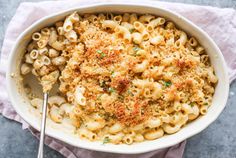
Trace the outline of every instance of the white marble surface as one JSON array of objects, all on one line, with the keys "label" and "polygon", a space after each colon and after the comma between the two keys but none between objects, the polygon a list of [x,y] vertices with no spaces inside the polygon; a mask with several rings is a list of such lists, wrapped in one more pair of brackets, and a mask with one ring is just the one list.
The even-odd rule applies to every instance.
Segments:
[{"label": "white marble surface", "polygon": [[[236,82],[231,84],[229,100],[225,109],[218,119],[211,125],[205,130],[199,134],[188,139],[184,156],[186,158],[236,158]],[[31,158],[36,157],[38,142],[28,131],[22,130],[20,124],[17,123],[4,118],[0,114],[0,158]],[[4,36],[5,30],[11,18],[14,14],[17,7],[22,1],[30,1],[28,0],[0,0],[0,49],[1,47]],[[196,4],[203,5],[208,5],[220,7],[231,7],[236,9],[236,0],[165,0],[172,2],[180,2]],[[47,147],[46,146],[45,153],[45,158],[60,158],[64,157],[57,152]],[[38,0],[30,0],[31,1],[40,1]]]}]

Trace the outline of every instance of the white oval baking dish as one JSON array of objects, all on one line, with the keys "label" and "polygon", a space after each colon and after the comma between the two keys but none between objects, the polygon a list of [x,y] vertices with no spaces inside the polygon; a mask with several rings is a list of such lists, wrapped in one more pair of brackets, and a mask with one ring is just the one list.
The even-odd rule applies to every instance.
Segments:
[{"label": "white oval baking dish", "polygon": [[[169,10],[164,9],[157,6],[153,6],[145,4],[127,3],[102,3],[93,5],[79,7],[51,15],[43,18],[36,22],[28,28],[18,37],[10,55],[6,77],[7,79],[7,87],[9,96],[13,106],[19,115],[34,128],[38,130],[40,127],[40,116],[35,114],[27,98],[25,93],[22,89],[22,80],[19,74],[19,66],[25,47],[30,39],[32,33],[59,20],[64,18],[67,15],[75,11],[82,13],[111,12],[122,13],[126,12],[147,13],[158,15],[164,17],[173,22],[180,28],[198,39],[202,46],[204,46],[210,58],[211,62],[215,69],[216,74],[219,80],[214,93],[213,102],[207,114],[188,124],[175,134],[165,136],[159,139],[151,141],[147,141],[140,143],[129,145],[124,144],[120,145],[106,144],[104,145],[100,142],[91,142],[79,139],[79,137],[74,135],[71,131],[63,126],[58,125],[49,120],[48,121],[46,130],[46,134],[57,139],[77,147],[105,152],[131,154],[142,153],[168,147],[176,144],[202,131],[216,119],[225,107],[227,100],[229,88],[229,82],[226,65],[222,54],[217,46],[209,36],[202,30],[194,24],[180,15]],[[27,81],[33,83],[38,81],[29,78]],[[35,86],[35,89],[40,89],[40,87]],[[14,73],[14,77],[12,77],[12,73]]]}]

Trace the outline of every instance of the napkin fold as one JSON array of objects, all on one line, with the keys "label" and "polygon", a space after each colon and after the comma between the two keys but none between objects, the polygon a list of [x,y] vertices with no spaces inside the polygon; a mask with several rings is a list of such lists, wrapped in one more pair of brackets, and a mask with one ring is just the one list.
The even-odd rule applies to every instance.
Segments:
[{"label": "napkin fold", "polygon": [[[17,114],[11,105],[6,90],[6,84],[5,75],[7,59],[11,49],[20,33],[36,21],[41,18],[52,13],[67,9],[85,5],[112,1],[110,0],[91,0],[87,1],[81,0],[67,0],[63,1],[46,1],[33,3],[29,2],[21,3],[11,21],[10,22],[6,31],[1,53],[0,80],[0,113],[7,118],[14,120],[21,123],[23,129],[27,129],[38,138],[39,136],[39,132],[32,128]],[[222,9],[213,7],[182,4],[178,3],[173,3],[153,1],[145,1],[146,4],[157,5],[157,6],[169,9],[179,13],[199,26],[211,36],[217,44],[221,50],[227,63],[230,81],[233,81],[236,77],[236,40],[234,39],[236,36],[236,12],[234,9],[226,8]],[[95,157],[104,158],[108,157],[119,158],[182,158],[186,142],[186,141],[180,143],[174,146],[167,148],[146,153],[140,154],[124,155],[126,154],[116,154],[93,151],[75,147],[50,137],[46,136],[45,143],[51,148],[56,150],[66,157],[71,158],[97,158]],[[145,3],[140,1],[128,1],[133,3]],[[117,1],[118,2],[128,3],[123,0]]]}]

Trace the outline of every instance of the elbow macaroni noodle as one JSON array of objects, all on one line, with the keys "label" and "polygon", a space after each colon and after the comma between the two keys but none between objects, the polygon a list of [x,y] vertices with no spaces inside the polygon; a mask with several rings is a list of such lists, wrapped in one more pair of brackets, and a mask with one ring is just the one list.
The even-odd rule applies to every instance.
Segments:
[{"label": "elbow macaroni noodle", "polygon": [[[43,86],[44,90],[49,90],[55,81],[59,84],[59,95],[50,97],[48,109],[49,116],[55,123],[71,122],[80,137],[92,141],[101,140],[105,143],[111,143],[118,144],[123,143],[128,144],[157,139],[167,134],[172,134],[179,131],[184,125],[200,116],[206,114],[211,102],[217,80],[207,54],[202,46],[198,43],[197,39],[188,35],[183,31],[177,28],[175,24],[164,18],[148,14],[141,15],[126,13],[122,15],[106,14],[101,13],[97,15],[93,14],[78,15],[75,11],[63,21],[59,21],[53,26],[44,28],[32,34],[32,40],[27,47],[23,62],[21,66],[21,74],[26,75],[31,73],[37,77]],[[40,111],[42,107],[42,99],[34,97],[31,101],[32,106]]]}]

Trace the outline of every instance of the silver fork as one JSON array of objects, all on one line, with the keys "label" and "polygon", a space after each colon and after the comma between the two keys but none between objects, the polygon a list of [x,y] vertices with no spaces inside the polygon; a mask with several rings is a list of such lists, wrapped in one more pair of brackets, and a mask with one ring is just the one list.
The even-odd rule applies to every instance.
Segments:
[{"label": "silver fork", "polygon": [[40,139],[38,151],[38,154],[37,158],[43,158],[44,143],[45,131],[46,122],[47,112],[48,95],[48,93],[44,93],[43,102],[43,110],[41,122],[41,128]]}]

